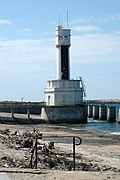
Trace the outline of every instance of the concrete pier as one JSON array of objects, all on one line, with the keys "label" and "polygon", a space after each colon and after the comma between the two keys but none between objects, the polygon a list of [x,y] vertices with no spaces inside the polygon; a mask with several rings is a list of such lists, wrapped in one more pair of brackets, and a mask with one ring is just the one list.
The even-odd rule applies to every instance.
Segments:
[{"label": "concrete pier", "polygon": [[95,106],[97,105],[93,106],[93,119],[97,119],[95,120],[99,119],[99,106]]},{"label": "concrete pier", "polygon": [[107,107],[105,106],[100,106],[99,109],[99,120],[107,120]]},{"label": "concrete pier", "polygon": [[46,123],[46,121],[40,118],[40,115],[32,114],[31,113],[30,117],[29,119],[27,114],[20,114],[14,113],[14,119],[11,115],[11,113],[5,113],[1,112],[3,113],[0,112],[0,123],[5,124],[22,124],[20,125],[25,124],[41,124]]},{"label": "concrete pier", "polygon": [[29,120],[30,118],[30,109],[27,109],[27,114]]},{"label": "concrete pier", "polygon": [[120,108],[119,106],[118,117],[118,124],[120,124]]},{"label": "concrete pier", "polygon": [[112,123],[116,122],[116,107],[108,107],[108,117],[107,121],[110,122],[114,122]]},{"label": "concrete pier", "polygon": [[76,106],[47,106],[42,108],[41,119],[44,119],[46,122],[51,123],[87,123],[87,106],[85,105],[80,105]]},{"label": "concrete pier", "polygon": [[11,109],[11,117],[14,118],[14,111],[15,110]]},{"label": "concrete pier", "polygon": [[93,118],[93,105],[88,105],[88,118]]}]

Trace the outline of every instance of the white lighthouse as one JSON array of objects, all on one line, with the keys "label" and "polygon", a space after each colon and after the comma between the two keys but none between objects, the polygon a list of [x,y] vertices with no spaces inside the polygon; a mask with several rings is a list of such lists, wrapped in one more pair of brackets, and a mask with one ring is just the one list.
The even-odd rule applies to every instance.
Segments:
[{"label": "white lighthouse", "polygon": [[44,92],[45,94],[45,102],[47,106],[52,106],[71,105],[76,105],[81,103],[83,99],[83,95],[84,91],[81,80],[81,78],[78,80],[70,80],[70,58],[69,51],[71,44],[71,40],[70,29],[63,29],[62,26],[58,26],[56,29],[56,39],[57,57],[57,79],[55,80],[49,80],[47,83],[47,87]]},{"label": "white lighthouse", "polygon": [[71,41],[70,29],[65,29],[61,27],[63,26],[58,26],[56,29],[56,38],[57,58],[57,76],[56,80],[49,80],[47,83],[47,87],[44,92],[45,96],[45,106],[42,108],[41,113],[41,119],[43,119],[47,122],[52,123],[87,123],[87,108],[85,104],[83,102],[83,98],[84,90],[82,81],[81,77],[79,80],[71,80],[70,77],[70,58],[69,51],[71,43],[70,39]]}]

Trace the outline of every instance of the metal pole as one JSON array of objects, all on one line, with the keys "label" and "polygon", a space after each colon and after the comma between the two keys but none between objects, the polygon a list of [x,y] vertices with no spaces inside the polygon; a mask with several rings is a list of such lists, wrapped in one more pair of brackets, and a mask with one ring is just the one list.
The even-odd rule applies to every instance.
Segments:
[{"label": "metal pole", "polygon": [[36,154],[35,165],[35,169],[37,169],[37,137],[36,140],[36,144],[35,142],[36,150]]},{"label": "metal pole", "polygon": [[32,160],[33,156],[31,154],[30,166],[32,169]]},{"label": "metal pole", "polygon": [[30,167],[33,168],[32,164],[33,162],[33,158],[35,147],[34,147],[31,152],[33,154],[31,154]]},{"label": "metal pole", "polygon": [[75,172],[75,137],[73,137],[73,169]]}]

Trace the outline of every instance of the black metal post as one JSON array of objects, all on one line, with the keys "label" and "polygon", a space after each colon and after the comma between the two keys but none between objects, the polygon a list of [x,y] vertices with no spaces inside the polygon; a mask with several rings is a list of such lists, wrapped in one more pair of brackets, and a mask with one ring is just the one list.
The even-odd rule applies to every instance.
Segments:
[{"label": "black metal post", "polygon": [[35,147],[34,147],[31,152],[33,154],[31,154],[30,167],[33,168],[32,164],[33,162],[33,158]]},{"label": "black metal post", "polygon": [[32,169],[32,158],[33,158],[31,154],[30,166]]},{"label": "black metal post", "polygon": [[[71,138],[69,137],[73,138],[73,169],[75,172],[75,154],[76,156],[75,150],[75,146],[77,146],[81,144],[82,143],[82,139],[80,137],[76,136],[50,136],[52,138],[57,138],[64,137],[65,138],[66,137]],[[38,155],[37,148],[37,137],[36,139],[35,146],[34,146],[31,157],[30,163],[30,167],[33,168],[32,163],[34,161],[32,161],[34,153],[34,149],[35,151],[35,159],[34,166],[36,170],[37,168]],[[49,136],[45,136],[42,138],[48,138]]]},{"label": "black metal post", "polygon": [[36,144],[35,142],[36,150],[36,154],[35,165],[35,169],[37,169],[37,137],[36,140]]},{"label": "black metal post", "polygon": [[73,169],[75,172],[75,137],[73,137]]}]

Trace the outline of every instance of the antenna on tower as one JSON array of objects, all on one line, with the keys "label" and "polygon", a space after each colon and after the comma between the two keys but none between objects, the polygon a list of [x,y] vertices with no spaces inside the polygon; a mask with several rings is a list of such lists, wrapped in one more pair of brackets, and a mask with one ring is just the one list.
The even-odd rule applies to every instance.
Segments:
[{"label": "antenna on tower", "polygon": [[61,23],[61,14],[59,14],[59,27]]},{"label": "antenna on tower", "polygon": [[69,25],[68,24],[68,10],[67,13],[67,29]]}]

